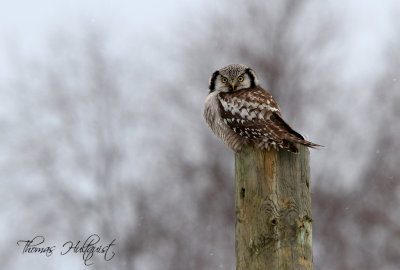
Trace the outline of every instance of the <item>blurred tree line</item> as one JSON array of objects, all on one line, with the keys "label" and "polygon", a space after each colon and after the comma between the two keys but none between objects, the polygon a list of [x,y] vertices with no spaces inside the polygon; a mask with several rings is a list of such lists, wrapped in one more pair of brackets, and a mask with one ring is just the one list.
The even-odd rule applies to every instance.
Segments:
[{"label": "blurred tree line", "polygon": [[[341,21],[313,1],[284,0],[261,4],[256,1],[234,1],[228,11],[218,6],[200,21],[180,30],[185,39],[176,41],[178,50],[171,53],[177,61],[168,65],[169,71],[150,65],[139,65],[142,56],[117,55],[109,53],[106,37],[97,31],[88,31],[83,39],[57,35],[50,43],[49,57],[40,61],[23,62],[13,83],[8,85],[12,113],[2,117],[3,153],[8,153],[1,168],[5,177],[2,198],[15,201],[17,209],[7,209],[19,213],[9,217],[7,224],[14,226],[16,235],[8,235],[13,240],[19,238],[22,231],[28,236],[39,232],[55,239],[83,239],[92,233],[97,233],[107,240],[117,239],[117,256],[111,262],[95,261],[96,269],[235,269],[233,155],[209,131],[201,116],[210,74],[219,67],[233,63],[242,63],[252,67],[262,80],[262,85],[276,97],[286,118],[301,132],[314,135],[311,140],[327,146],[323,151],[312,151],[313,230],[315,269],[397,269],[400,265],[400,216],[397,210],[400,201],[400,185],[398,125],[400,95],[398,77],[400,58],[394,45],[388,48],[385,71],[367,89],[352,88],[340,81],[342,55],[335,52],[340,41]],[[2,257],[11,269],[13,262],[6,250],[1,250]],[[31,219],[28,232],[22,220]],[[366,93],[368,98],[359,101],[358,96]]]}]

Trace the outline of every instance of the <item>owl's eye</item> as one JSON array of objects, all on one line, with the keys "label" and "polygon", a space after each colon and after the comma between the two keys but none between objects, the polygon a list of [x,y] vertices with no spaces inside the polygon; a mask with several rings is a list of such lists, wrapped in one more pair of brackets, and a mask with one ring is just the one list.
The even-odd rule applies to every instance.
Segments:
[{"label": "owl's eye", "polygon": [[244,78],[243,76],[240,76],[237,78],[238,82],[243,82]]},{"label": "owl's eye", "polygon": [[223,77],[222,77],[221,81],[223,82],[221,83],[226,83],[227,82],[227,78]]}]

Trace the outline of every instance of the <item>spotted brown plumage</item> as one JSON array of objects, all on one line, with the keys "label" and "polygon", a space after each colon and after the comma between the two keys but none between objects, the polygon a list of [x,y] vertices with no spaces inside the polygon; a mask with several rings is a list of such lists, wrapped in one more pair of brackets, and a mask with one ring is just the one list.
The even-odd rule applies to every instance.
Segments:
[{"label": "spotted brown plumage", "polygon": [[311,147],[321,146],[304,140],[304,137],[293,129],[283,120],[279,106],[272,96],[259,86],[259,82],[253,70],[243,65],[230,65],[213,73],[210,83],[210,92],[206,102],[204,115],[207,122],[214,133],[230,148],[234,151],[240,150],[241,146],[253,142],[259,147],[269,150],[272,146],[276,149],[282,148],[294,153],[299,152],[294,143],[299,143]]}]

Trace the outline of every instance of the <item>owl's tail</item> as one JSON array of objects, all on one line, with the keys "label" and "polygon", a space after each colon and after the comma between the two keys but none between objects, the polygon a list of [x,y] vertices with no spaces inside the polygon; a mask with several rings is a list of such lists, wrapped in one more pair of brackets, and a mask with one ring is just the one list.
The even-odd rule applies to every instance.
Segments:
[{"label": "owl's tail", "polygon": [[288,137],[290,138],[285,139],[283,145],[282,143],[282,148],[284,148],[291,152],[296,153],[298,153],[298,149],[297,148],[293,143],[298,143],[311,148],[317,149],[324,146],[317,144],[311,142],[304,139],[300,139],[300,138],[293,136]]},{"label": "owl's tail", "polygon": [[316,144],[306,140],[301,140],[301,139],[297,141],[299,143],[308,147],[312,148],[317,149],[321,147],[325,147],[322,145]]}]

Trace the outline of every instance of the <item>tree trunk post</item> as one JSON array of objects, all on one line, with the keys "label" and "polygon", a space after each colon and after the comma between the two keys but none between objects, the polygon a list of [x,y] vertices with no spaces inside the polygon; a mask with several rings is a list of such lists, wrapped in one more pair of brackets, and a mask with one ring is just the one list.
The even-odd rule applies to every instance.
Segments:
[{"label": "tree trunk post", "polygon": [[284,150],[277,151],[273,149],[269,151],[261,150],[253,146],[245,146],[242,150],[235,154],[235,175],[236,243],[236,270],[308,270],[313,269],[312,240],[312,226],[310,180],[309,151],[307,147],[297,145],[300,153],[294,154]]}]

